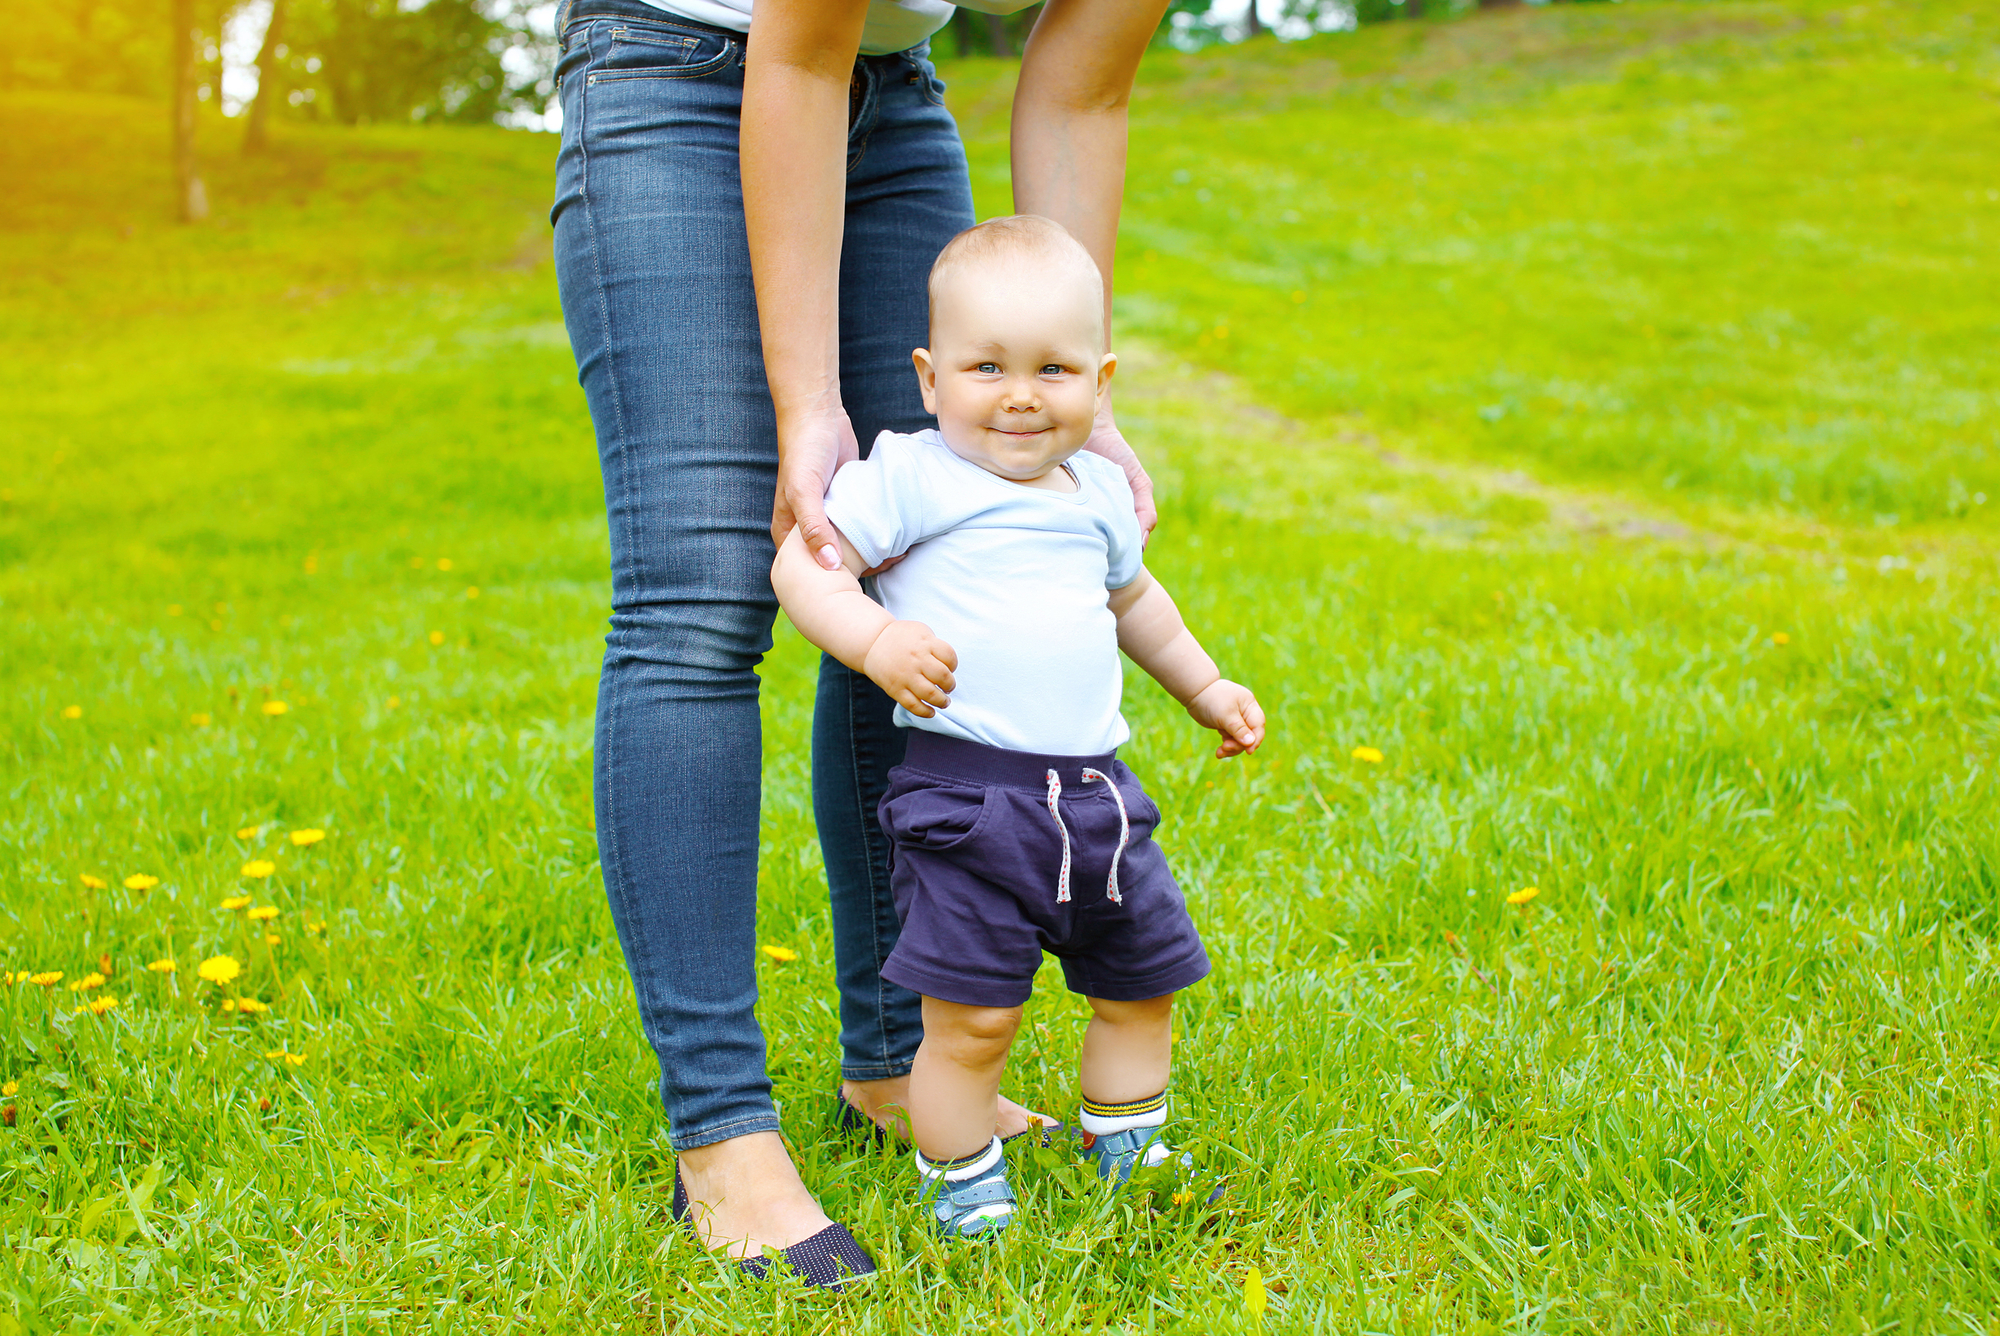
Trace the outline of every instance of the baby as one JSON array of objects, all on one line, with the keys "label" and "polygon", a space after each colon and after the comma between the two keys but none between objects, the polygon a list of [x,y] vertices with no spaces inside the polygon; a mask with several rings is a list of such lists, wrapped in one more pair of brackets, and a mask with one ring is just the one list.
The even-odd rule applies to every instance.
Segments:
[{"label": "baby", "polygon": [[[1264,716],[1250,690],[1223,678],[1144,563],[1132,492],[1120,467],[1082,450],[1117,361],[1106,349],[1101,275],[1085,249],[1051,220],[1023,215],[989,221],[954,238],[930,273],[930,346],[913,352],[924,401],[940,428],[911,435],[881,434],[868,459],[841,468],[826,496],[842,569],[824,569],[795,530],[778,553],[772,580],[789,618],[808,640],[877,683],[896,701],[909,744],[878,810],[892,850],[892,886],[903,929],[881,975],[923,996],[924,1039],[914,1062],[907,1109],[916,1141],[919,1194],[943,1235],[969,1237],[1003,1230],[1016,1208],[995,1126],[998,1083],[1044,950],[1054,954],[1093,1012],[1081,1049],[1082,1145],[1102,1177],[1122,1184],[1137,1167],[1163,1164],[1173,994],[1206,976],[1210,965],[1154,834],[1161,813],[1114,751],[1130,734],[1121,714],[1121,648],[1220,739],[1220,759],[1258,748]],[[875,578],[880,604],[863,592],[860,576],[902,558]]]}]

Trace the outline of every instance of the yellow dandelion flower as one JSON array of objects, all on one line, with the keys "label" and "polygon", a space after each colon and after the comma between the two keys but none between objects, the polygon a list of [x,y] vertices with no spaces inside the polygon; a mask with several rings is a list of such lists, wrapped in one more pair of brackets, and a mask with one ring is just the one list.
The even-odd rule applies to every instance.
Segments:
[{"label": "yellow dandelion flower", "polygon": [[439,557],[436,562],[436,567],[439,571],[444,572],[450,571],[453,567],[453,561],[447,557]]},{"label": "yellow dandelion flower", "polygon": [[248,1014],[259,1014],[268,1013],[271,1009],[269,1005],[257,999],[249,997],[236,999],[236,1009]]},{"label": "yellow dandelion flower", "polygon": [[295,1067],[304,1065],[307,1060],[307,1055],[290,1053],[282,1049],[266,1051],[264,1055],[267,1060],[283,1062],[287,1065]]},{"label": "yellow dandelion flower", "polygon": [[19,1087],[18,1082],[10,1080],[0,1085],[0,1097],[13,1097],[18,1091]]},{"label": "yellow dandelion flower", "polygon": [[163,958],[149,962],[145,967],[147,971],[163,974],[171,974],[177,972],[177,963],[172,958]]},{"label": "yellow dandelion flower", "polygon": [[43,971],[27,976],[27,981],[42,987],[52,987],[61,981],[64,976],[63,971]]},{"label": "yellow dandelion flower", "polygon": [[290,832],[289,837],[291,843],[298,847],[306,847],[320,842],[326,838],[326,831],[319,829],[302,829]]},{"label": "yellow dandelion flower", "polygon": [[90,874],[80,874],[80,882],[87,888],[95,890],[107,889],[107,882],[103,879]]},{"label": "yellow dandelion flower", "polygon": [[71,705],[64,708],[61,712],[63,718],[74,720],[82,717],[83,711],[81,705]]},{"label": "yellow dandelion flower", "polygon": [[391,710],[399,708],[401,702],[399,696],[393,695],[387,698],[386,706]]},{"label": "yellow dandelion flower", "polygon": [[280,943],[282,939],[279,934],[271,933],[267,933],[264,937],[264,941],[267,946],[274,946]]},{"label": "yellow dandelion flower", "polygon": [[476,586],[468,586],[465,592],[466,599],[476,599],[480,597],[480,589]]},{"label": "yellow dandelion flower", "polygon": [[212,720],[211,714],[204,712],[196,712],[190,716],[190,723],[196,728],[205,728],[211,725]]},{"label": "yellow dandelion flower", "polygon": [[220,908],[226,911],[233,911],[244,908],[251,903],[252,897],[246,894],[229,896],[220,902]]},{"label": "yellow dandelion flower", "polygon": [[787,947],[766,944],[760,948],[763,953],[775,962],[785,963],[797,960],[799,956],[798,952]]},{"label": "yellow dandelion flower", "polygon": [[1191,1191],[1181,1190],[1171,1194],[1171,1203],[1177,1206],[1187,1205],[1193,1201],[1194,1195]]},{"label": "yellow dandelion flower", "polygon": [[263,703],[260,707],[261,711],[264,715],[274,717],[282,715],[288,712],[289,706],[284,700],[271,700]]},{"label": "yellow dandelion flower", "polygon": [[235,998],[225,999],[220,1008],[224,1013],[232,1013],[236,1012],[238,1004]]},{"label": "yellow dandelion flower", "polygon": [[247,878],[258,879],[269,878],[276,870],[276,865],[273,861],[260,859],[246,862],[240,870],[241,875]]},{"label": "yellow dandelion flower", "polygon": [[106,994],[92,1000],[88,1005],[88,1010],[94,1014],[102,1015],[120,1005],[118,996]]},{"label": "yellow dandelion flower", "polygon": [[127,889],[135,891],[144,891],[158,885],[160,881],[159,877],[147,874],[134,874],[123,878],[123,884]]},{"label": "yellow dandelion flower", "polygon": [[1245,1309],[1260,1321],[1268,1303],[1266,1287],[1259,1268],[1251,1267],[1245,1278],[1243,1288]]},{"label": "yellow dandelion flower", "polygon": [[1773,645],[1781,647],[1790,644],[1790,638],[1788,634],[1783,632],[1776,632],[1771,635],[1770,640]]},{"label": "yellow dandelion flower", "polygon": [[273,905],[265,905],[256,907],[250,910],[248,916],[253,921],[264,922],[276,918],[280,913],[279,908]]},{"label": "yellow dandelion flower", "polygon": [[238,977],[241,972],[241,966],[231,955],[220,955],[204,961],[198,968],[198,976],[207,981],[220,985],[226,984]]},{"label": "yellow dandelion flower", "polygon": [[237,829],[234,833],[235,837],[240,840],[246,840],[253,839],[260,835],[263,829],[262,825],[253,825]]},{"label": "yellow dandelion flower", "polygon": [[1350,754],[1354,759],[1372,764],[1381,764],[1384,759],[1384,753],[1375,747],[1362,745],[1355,747]]},{"label": "yellow dandelion flower", "polygon": [[106,982],[104,974],[92,972],[71,982],[68,986],[71,991],[79,992],[92,990],[102,986]]},{"label": "yellow dandelion flower", "polygon": [[1509,894],[1506,898],[1506,903],[1513,906],[1524,905],[1537,897],[1540,893],[1538,887],[1529,886]]},{"label": "yellow dandelion flower", "polygon": [[428,641],[433,646],[440,646],[444,643],[445,637],[444,632],[433,630],[428,635]]},{"label": "yellow dandelion flower", "polygon": [[327,926],[324,920],[315,920],[306,924],[305,929],[309,934],[318,935],[326,933]]}]

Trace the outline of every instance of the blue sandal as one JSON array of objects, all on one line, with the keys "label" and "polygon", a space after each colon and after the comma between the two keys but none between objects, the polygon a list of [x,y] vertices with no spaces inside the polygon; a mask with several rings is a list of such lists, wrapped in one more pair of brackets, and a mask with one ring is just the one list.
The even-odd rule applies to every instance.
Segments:
[{"label": "blue sandal", "polygon": [[1000,1138],[995,1136],[987,1149],[970,1163],[939,1168],[928,1163],[919,1151],[915,1157],[919,1175],[918,1203],[927,1207],[933,1225],[942,1237],[971,1239],[995,1237],[1010,1225],[1016,1208],[1016,1199],[1007,1177],[1007,1169]]},{"label": "blue sandal", "polygon": [[[1169,1166],[1177,1185],[1170,1195],[1176,1205],[1192,1203],[1202,1183],[1190,1154],[1174,1152],[1161,1137],[1163,1129],[1157,1125],[1097,1135],[1083,1133],[1081,1137],[1084,1159],[1094,1164],[1099,1178],[1114,1183],[1114,1190],[1123,1189],[1136,1171]],[[1226,1194],[1226,1185],[1217,1184],[1206,1195],[1205,1204],[1214,1205]]]}]

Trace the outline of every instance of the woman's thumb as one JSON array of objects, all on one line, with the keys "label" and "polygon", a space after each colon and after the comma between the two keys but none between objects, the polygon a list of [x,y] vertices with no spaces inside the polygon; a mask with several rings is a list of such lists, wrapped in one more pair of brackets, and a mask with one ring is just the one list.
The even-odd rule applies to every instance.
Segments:
[{"label": "woman's thumb", "polygon": [[830,571],[841,570],[842,562],[833,528],[815,501],[802,501],[795,504],[799,531],[805,547],[819,565]]}]

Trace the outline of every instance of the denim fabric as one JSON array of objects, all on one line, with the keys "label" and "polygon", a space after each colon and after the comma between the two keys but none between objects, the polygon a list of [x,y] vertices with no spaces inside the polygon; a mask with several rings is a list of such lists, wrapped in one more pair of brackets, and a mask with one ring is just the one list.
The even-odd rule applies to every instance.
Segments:
[{"label": "denim fabric", "polygon": [[[765,383],[737,165],[744,39],[673,18],[636,0],[577,0],[564,15],[559,71],[564,120],[552,217],[562,306],[599,445],[609,519],[614,602],[598,700],[595,792],[602,871],[646,1035],[660,1059],[662,1098],[677,1149],[778,1128],[757,1021],[754,961],[761,752],[757,665],[771,644],[770,521],[777,457],[773,412]],[[942,244],[973,220],[965,156],[924,48],[856,62],[841,280],[842,394],[864,450],[880,430],[914,431],[927,426],[908,354],[925,340],[925,275]],[[873,813],[903,744],[880,690],[837,664],[824,664],[816,706],[814,783],[833,906],[846,1075],[862,1079],[906,1073],[921,1035],[918,1000],[879,977],[897,935],[883,839]]]}]

